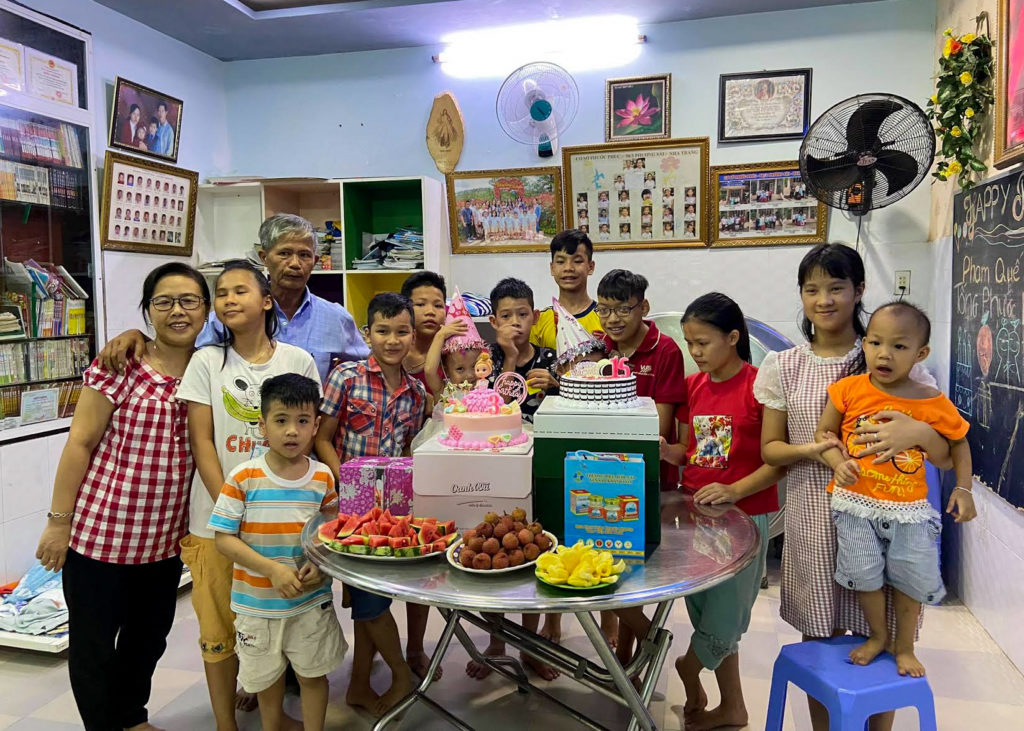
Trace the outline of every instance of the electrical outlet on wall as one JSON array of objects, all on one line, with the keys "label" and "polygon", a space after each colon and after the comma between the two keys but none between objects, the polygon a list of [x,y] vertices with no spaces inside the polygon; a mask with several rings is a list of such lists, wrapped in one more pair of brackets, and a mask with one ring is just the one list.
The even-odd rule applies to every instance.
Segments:
[{"label": "electrical outlet on wall", "polygon": [[898,296],[903,295],[909,295],[910,291],[911,270],[897,270],[895,273],[894,294]]}]

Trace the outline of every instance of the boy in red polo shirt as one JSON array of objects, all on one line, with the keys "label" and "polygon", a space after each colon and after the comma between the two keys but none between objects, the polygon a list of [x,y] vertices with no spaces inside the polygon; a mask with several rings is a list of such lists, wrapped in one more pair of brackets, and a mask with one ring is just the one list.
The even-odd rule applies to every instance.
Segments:
[{"label": "boy in red polo shirt", "polygon": [[[644,276],[618,268],[604,275],[598,286],[598,304],[595,311],[600,319],[606,345],[610,353],[628,358],[630,366],[637,379],[638,396],[652,398],[656,403],[659,415],[660,433],[670,444],[675,442],[675,411],[687,401],[683,355],[673,339],[661,334],[654,322],[644,319],[651,309],[645,297],[648,281]],[[661,461],[661,483],[663,491],[675,489],[679,483],[679,467]]]}]

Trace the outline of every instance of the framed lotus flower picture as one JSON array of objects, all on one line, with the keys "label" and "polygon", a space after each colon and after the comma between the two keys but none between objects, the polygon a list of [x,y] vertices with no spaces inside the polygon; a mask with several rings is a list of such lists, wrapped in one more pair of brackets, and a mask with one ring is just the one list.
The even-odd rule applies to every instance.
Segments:
[{"label": "framed lotus flower picture", "polygon": [[669,138],[670,134],[671,102],[671,73],[652,76],[610,79],[606,81],[605,142]]}]

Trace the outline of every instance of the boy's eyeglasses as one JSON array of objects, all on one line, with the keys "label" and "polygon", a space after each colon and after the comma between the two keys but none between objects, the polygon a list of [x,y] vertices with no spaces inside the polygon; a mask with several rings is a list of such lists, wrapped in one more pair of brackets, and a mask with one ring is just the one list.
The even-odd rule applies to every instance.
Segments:
[{"label": "boy's eyeglasses", "polygon": [[149,304],[157,311],[165,312],[170,310],[174,307],[175,303],[179,304],[185,310],[190,311],[198,309],[206,300],[200,296],[194,295],[185,295],[178,297],[160,296],[149,299]]},{"label": "boy's eyeglasses", "polygon": [[642,303],[638,303],[631,306],[626,305],[618,306],[611,308],[601,305],[596,306],[594,309],[599,318],[606,318],[613,312],[618,316],[623,318],[628,317],[633,310],[641,306]]}]

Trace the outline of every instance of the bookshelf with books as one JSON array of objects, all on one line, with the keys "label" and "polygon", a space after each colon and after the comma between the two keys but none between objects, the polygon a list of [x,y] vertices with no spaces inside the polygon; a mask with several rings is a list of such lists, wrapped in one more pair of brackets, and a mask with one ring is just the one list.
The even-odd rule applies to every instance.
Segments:
[{"label": "bookshelf with books", "polygon": [[[102,307],[98,239],[94,231],[96,208],[91,160],[94,114],[90,97],[91,40],[88,33],[6,0],[0,0],[0,21],[7,30],[4,38],[48,54],[73,72],[73,93],[62,97],[67,103],[35,94],[28,78],[13,83],[0,98],[0,447],[9,442],[67,428],[81,389],[81,375],[95,354]],[[0,464],[6,473],[6,454],[0,454]]]}]

